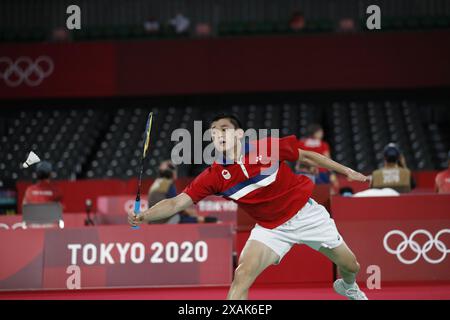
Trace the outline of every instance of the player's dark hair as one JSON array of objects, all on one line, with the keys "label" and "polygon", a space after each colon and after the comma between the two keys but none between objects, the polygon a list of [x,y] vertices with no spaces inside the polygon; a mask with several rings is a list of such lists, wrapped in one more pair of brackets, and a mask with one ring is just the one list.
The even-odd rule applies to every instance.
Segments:
[{"label": "player's dark hair", "polygon": [[323,129],[319,124],[313,123],[307,127],[307,133],[308,137],[312,137],[316,132]]},{"label": "player's dark hair", "polygon": [[222,119],[228,119],[233,125],[235,129],[243,129],[243,127],[240,120],[239,121],[238,117],[232,114],[228,114],[222,113],[217,115],[210,121],[210,125],[211,127],[212,123]]}]

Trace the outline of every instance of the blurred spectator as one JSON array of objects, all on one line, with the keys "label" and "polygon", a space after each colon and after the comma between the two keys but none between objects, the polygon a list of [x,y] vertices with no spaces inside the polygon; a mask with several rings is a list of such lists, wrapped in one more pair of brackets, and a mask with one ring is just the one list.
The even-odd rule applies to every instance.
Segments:
[{"label": "blurred spectator", "polygon": [[384,166],[372,173],[371,188],[391,188],[398,192],[403,193],[411,191],[415,184],[410,171],[407,167],[404,156],[401,153],[399,149],[394,143],[389,143],[384,150]]},{"label": "blurred spectator", "polygon": [[70,40],[69,39],[69,34],[66,28],[60,27],[55,27],[57,28],[53,29],[51,37],[52,37],[52,41],[56,41],[61,42]]},{"label": "blurred spectator", "polygon": [[308,164],[302,164],[299,162],[297,162],[296,167],[296,173],[304,175],[311,179],[314,182],[312,183],[316,183],[316,176],[317,176],[319,172],[317,167],[306,165]]},{"label": "blurred spectator", "polygon": [[[177,178],[177,170],[170,160],[166,160],[161,163],[159,167],[158,177],[151,186],[148,193],[148,202],[149,208],[164,199],[172,198],[178,195],[175,185],[175,181]],[[182,212],[180,212],[169,218],[152,223],[156,224],[167,223],[167,224],[188,223],[216,222],[218,219],[211,217],[206,217],[198,216],[194,209],[187,209]]]},{"label": "blurred spectator", "polygon": [[350,197],[353,196],[354,192],[352,188],[350,187],[344,187],[339,190],[339,194],[342,196]]},{"label": "blurred spectator", "polygon": [[[324,132],[321,126],[317,124],[310,124],[307,130],[308,136],[299,140],[300,148],[304,150],[316,152],[330,158],[330,148],[328,143],[323,140]],[[332,193],[335,194],[339,191],[339,183],[335,174],[331,172],[324,168],[319,168],[317,169],[309,168],[310,173],[312,173],[314,169],[315,176],[314,180],[316,184],[332,183]],[[296,167],[296,172],[301,172],[301,166],[299,162],[297,162]]]},{"label": "blurred spectator", "polygon": [[23,204],[38,204],[54,202],[60,202],[62,199],[62,194],[55,184],[51,181],[52,165],[46,161],[42,161],[36,165],[36,171],[38,182],[28,187],[25,192],[25,195],[23,200]]},{"label": "blurred spectator", "polygon": [[207,23],[198,23],[196,26],[196,34],[197,36],[206,37],[211,35],[211,26]]},{"label": "blurred spectator", "polygon": [[289,26],[291,30],[296,31],[300,31],[304,29],[305,27],[305,19],[302,11],[295,11],[292,15],[292,16],[289,22]]},{"label": "blurred spectator", "polygon": [[150,34],[154,34],[159,32],[160,30],[160,24],[155,18],[151,17],[146,21],[144,23],[144,29],[146,33]]},{"label": "blurred spectator", "polygon": [[448,153],[448,168],[442,172],[438,173],[435,179],[435,186],[436,192],[441,193],[450,193],[450,150]]},{"label": "blurred spectator", "polygon": [[[168,160],[160,163],[158,174],[158,178],[154,181],[149,190],[148,195],[148,206],[150,207],[162,200],[175,197],[177,193],[175,185],[175,181],[177,177],[177,173],[175,168],[173,164]],[[159,223],[178,223],[180,218],[179,215],[175,215],[167,220],[160,220]]]},{"label": "blurred spectator", "polygon": [[337,29],[341,32],[354,32],[355,30],[355,24],[353,19],[351,18],[344,18],[339,21],[339,29]]},{"label": "blurred spectator", "polygon": [[169,24],[174,28],[175,32],[179,34],[183,34],[187,33],[190,25],[190,20],[181,13],[178,13],[175,17],[170,20],[169,19]]}]

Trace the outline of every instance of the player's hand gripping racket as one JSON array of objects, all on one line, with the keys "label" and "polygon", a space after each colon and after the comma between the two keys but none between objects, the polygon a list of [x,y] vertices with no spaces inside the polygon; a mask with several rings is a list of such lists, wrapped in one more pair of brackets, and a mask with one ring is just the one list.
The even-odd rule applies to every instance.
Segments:
[{"label": "player's hand gripping racket", "polygon": [[[138,185],[136,199],[135,198],[134,213],[139,216],[140,210],[140,198],[141,188],[142,176],[144,168],[144,159],[145,159],[148,152],[149,145],[150,141],[150,135],[152,127],[153,113],[154,112],[150,112],[148,116],[146,127],[144,143],[142,156],[141,159],[140,174],[139,172]],[[134,226],[131,228],[135,229],[139,229],[139,226]]]}]

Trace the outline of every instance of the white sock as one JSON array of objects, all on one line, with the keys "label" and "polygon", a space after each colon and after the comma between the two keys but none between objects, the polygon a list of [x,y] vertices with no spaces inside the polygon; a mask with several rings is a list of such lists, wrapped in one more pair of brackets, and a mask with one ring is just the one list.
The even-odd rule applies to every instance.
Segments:
[{"label": "white sock", "polygon": [[349,284],[343,279],[343,286],[345,289],[349,289],[357,287],[356,286],[356,282],[354,281],[353,283]]}]

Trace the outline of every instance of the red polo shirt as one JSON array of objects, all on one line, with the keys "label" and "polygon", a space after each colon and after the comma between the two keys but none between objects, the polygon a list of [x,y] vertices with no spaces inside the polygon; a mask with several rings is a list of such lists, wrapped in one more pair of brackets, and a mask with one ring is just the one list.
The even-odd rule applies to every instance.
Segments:
[{"label": "red polo shirt", "polygon": [[24,198],[24,203],[33,204],[38,204],[52,202],[59,202],[62,198],[62,194],[58,188],[56,187],[54,183],[49,180],[42,180],[33,185],[29,186],[26,190]]},{"label": "red polo shirt", "polygon": [[[281,139],[273,138],[268,138],[252,142],[246,146],[242,161],[229,164],[222,164],[215,162],[186,187],[183,192],[190,196],[194,203],[210,195],[220,195],[239,204],[239,206],[257,221],[261,226],[271,229],[281,225],[295,215],[306,203],[312,194],[314,185],[310,179],[302,175],[296,175],[284,161],[296,161],[299,157],[299,145],[296,136],[292,135]],[[278,152],[272,152],[271,145],[278,146]],[[266,145],[267,149],[259,147]]]}]

